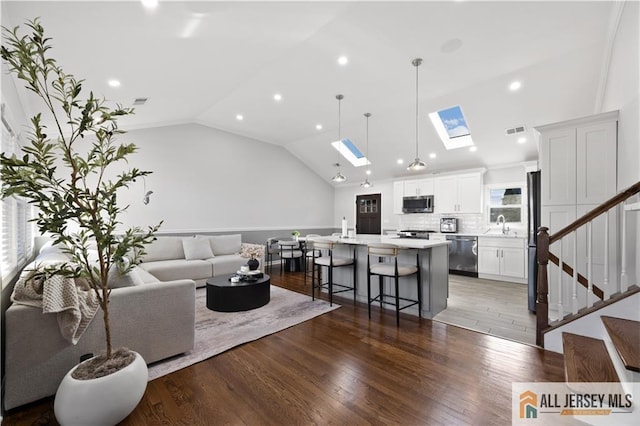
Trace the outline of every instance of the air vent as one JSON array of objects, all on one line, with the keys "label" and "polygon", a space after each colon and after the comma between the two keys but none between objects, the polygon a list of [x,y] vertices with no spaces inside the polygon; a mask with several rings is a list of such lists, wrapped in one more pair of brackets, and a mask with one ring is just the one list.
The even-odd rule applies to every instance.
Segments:
[{"label": "air vent", "polygon": [[526,127],[523,125],[519,126],[517,126],[513,128],[509,128],[505,130],[506,135],[512,135],[525,132],[526,131]]},{"label": "air vent", "polygon": [[144,105],[148,100],[148,98],[136,98],[133,103],[134,106],[140,105]]}]

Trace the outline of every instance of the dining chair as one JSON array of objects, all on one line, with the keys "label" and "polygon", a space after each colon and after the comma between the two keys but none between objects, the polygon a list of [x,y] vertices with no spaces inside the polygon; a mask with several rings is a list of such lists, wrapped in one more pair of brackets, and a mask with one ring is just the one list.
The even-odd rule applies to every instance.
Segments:
[{"label": "dining chair", "polygon": [[301,260],[303,256],[303,252],[300,248],[299,242],[294,240],[278,240],[279,250],[279,255],[281,259],[280,270],[280,274],[282,274],[284,267],[285,261],[293,262],[296,260]]},{"label": "dining chair", "polygon": [[[354,305],[356,300],[357,286],[356,251],[354,246],[340,244],[329,240],[317,239],[312,241],[313,258],[312,269],[312,300],[315,300],[315,288],[328,290],[330,305],[332,305],[333,298],[333,294],[351,291],[354,293]],[[334,283],[333,278],[334,268],[352,267],[353,272],[352,283],[351,285],[344,283]],[[340,256],[334,254],[337,246],[342,246],[345,250],[340,250],[350,252],[351,256]],[[327,278],[327,282],[323,284],[320,271],[321,267],[325,267],[328,269]],[[318,282],[316,285],[316,277]]]},{"label": "dining chair", "polygon": [[312,264],[314,256],[319,258],[321,255],[320,251],[316,249],[313,249],[313,240],[322,237],[318,234],[307,234],[305,237],[304,253],[305,263],[304,267],[305,269],[305,275],[304,280],[306,286],[307,277],[310,271],[313,276],[313,265],[309,269],[309,261]]},{"label": "dining chair", "polygon": [[[419,256],[418,250],[416,250],[416,264],[412,264],[398,263],[398,256],[401,250],[412,250],[401,248],[392,244],[369,244],[367,249],[368,253],[367,258],[367,288],[368,310],[369,319],[371,316],[371,304],[379,301],[381,310],[383,309],[383,304],[394,305],[396,312],[396,325],[399,326],[399,312],[412,306],[418,305],[418,314],[421,319],[422,303],[422,289]],[[412,276],[416,275],[417,291],[417,299],[412,299],[400,296],[400,278]],[[385,294],[383,286],[383,278],[393,278],[395,290],[395,294]],[[379,295],[371,298],[371,276],[378,276]],[[378,260],[373,263],[371,261],[372,256]],[[384,299],[385,297],[394,299],[393,302]],[[400,305],[402,300],[403,306]]]},{"label": "dining chair", "polygon": [[279,238],[271,237],[267,239],[265,246],[265,260],[266,266],[268,266],[270,271],[272,266],[273,260],[273,256],[280,253],[280,249],[278,244]]}]

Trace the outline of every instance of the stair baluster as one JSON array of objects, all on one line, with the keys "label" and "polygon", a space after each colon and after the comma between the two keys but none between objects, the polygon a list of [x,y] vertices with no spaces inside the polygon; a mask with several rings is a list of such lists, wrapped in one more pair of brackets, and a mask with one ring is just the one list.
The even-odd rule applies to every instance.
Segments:
[{"label": "stair baluster", "polygon": [[[562,283],[563,279],[563,272],[562,267],[558,267],[558,280],[557,284],[558,290],[557,302],[558,320],[560,320],[564,317],[563,306],[563,299],[564,287]],[[563,265],[563,242],[561,239],[558,243],[558,251],[559,265]]]},{"label": "stair baluster", "polygon": [[[536,313],[537,319],[536,344],[544,346],[544,334],[549,328],[549,283],[548,268],[549,260],[558,265],[558,310],[559,320],[565,323],[575,318],[563,319],[564,310],[563,305],[564,298],[568,296],[562,284],[563,272],[572,275],[571,302],[571,312],[576,318],[585,313],[579,311],[577,284],[583,285],[586,289],[586,312],[593,309],[597,298],[606,301],[618,292],[623,293],[630,290],[637,291],[637,287],[630,285],[627,270],[627,230],[626,217],[627,211],[640,210],[640,203],[636,203],[628,208],[622,203],[640,192],[640,181],[639,181],[550,236],[548,232],[549,228],[543,226],[539,228],[538,233],[537,255],[538,261],[538,277],[536,301]],[[610,281],[609,255],[610,249],[609,235],[610,231],[610,213],[614,208],[614,217],[620,224],[621,248],[621,267],[619,287],[612,288]],[[594,284],[593,225],[596,218],[604,214],[604,260],[602,289]],[[584,226],[586,233],[586,278],[579,273],[577,251],[577,230]],[[563,257],[562,239],[573,233],[573,267],[565,263]],[[549,246],[558,242],[559,258],[549,251]],[[621,209],[620,213],[616,212]]]},{"label": "stair baluster", "polygon": [[[577,285],[578,283],[578,268],[573,268],[572,281],[572,314],[577,314],[578,312]],[[573,231],[572,236],[573,234],[573,255],[572,264],[577,266],[577,231]]]}]

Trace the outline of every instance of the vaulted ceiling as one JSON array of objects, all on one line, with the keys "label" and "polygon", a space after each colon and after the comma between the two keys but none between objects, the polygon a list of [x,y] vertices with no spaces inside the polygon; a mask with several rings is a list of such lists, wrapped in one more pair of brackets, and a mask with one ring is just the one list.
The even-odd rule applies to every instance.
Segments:
[{"label": "vaulted ceiling", "polygon": [[[345,95],[341,107],[341,134],[365,150],[365,113],[369,111],[369,152],[373,180],[410,175],[405,166],[415,158],[415,69],[411,64],[412,58],[424,58],[419,71],[419,154],[432,172],[505,164],[538,159],[532,127],[597,112],[610,37],[614,2],[489,2],[467,1],[427,2],[161,2],[154,10],[145,9],[139,1],[116,2],[78,1],[62,2],[2,1],[2,24],[11,28],[39,15],[47,34],[53,38],[53,54],[65,70],[86,80],[85,86],[109,99],[131,106],[135,98],[149,98],[120,127],[131,129],[194,122],[284,147],[329,182],[338,154],[329,144],[338,138],[338,94]],[[444,149],[428,118],[428,113],[456,105],[462,107],[478,151]],[[365,172],[341,161],[347,184],[363,180]],[[527,142],[517,143],[517,136],[505,136],[505,129],[525,125]],[[21,95],[28,115],[38,110],[27,93]],[[521,89],[512,93],[508,86],[514,81],[521,81]],[[107,84],[108,79],[118,79],[122,85],[114,89]],[[341,55],[349,59],[345,66],[336,62]],[[273,100],[276,92],[283,97],[280,101]]]}]

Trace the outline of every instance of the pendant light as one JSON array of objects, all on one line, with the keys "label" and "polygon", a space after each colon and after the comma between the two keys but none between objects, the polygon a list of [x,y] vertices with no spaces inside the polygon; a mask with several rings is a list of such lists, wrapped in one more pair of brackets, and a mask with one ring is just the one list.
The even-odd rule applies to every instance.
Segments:
[{"label": "pendant light", "polygon": [[415,133],[416,157],[414,161],[407,167],[408,170],[413,171],[420,171],[426,169],[426,164],[420,160],[418,153],[418,105],[418,68],[422,62],[422,58],[417,58],[412,61],[412,65],[416,66],[416,126]]},{"label": "pendant light", "polygon": [[370,113],[365,113],[364,115],[366,118],[366,151],[367,165],[367,169],[365,173],[365,180],[360,184],[364,188],[369,188],[373,186],[373,184],[369,181],[368,177],[368,173],[370,172],[368,167],[370,163],[369,160],[369,118],[370,118],[372,114]]},{"label": "pendant light", "polygon": [[340,163],[339,163],[341,152],[341,134],[340,130],[341,124],[341,102],[344,97],[342,94],[339,94],[335,96],[338,101],[338,143],[339,141],[338,150],[338,162],[334,163],[337,168],[337,172],[335,176],[333,176],[332,181],[338,183],[346,181],[346,177],[341,173],[340,168]]}]

